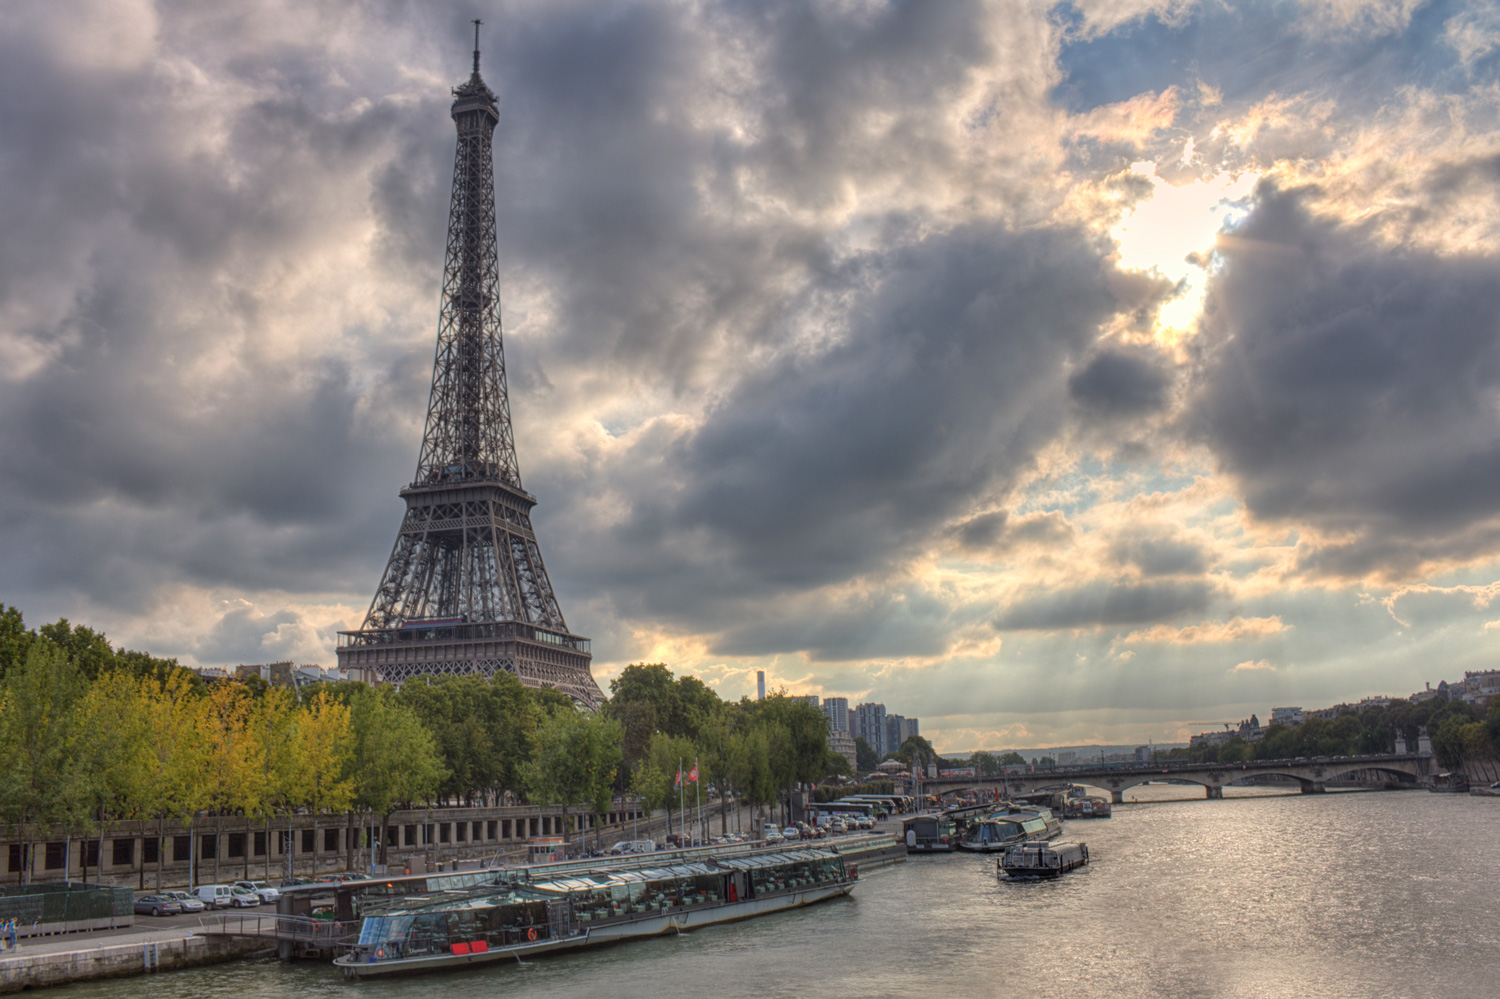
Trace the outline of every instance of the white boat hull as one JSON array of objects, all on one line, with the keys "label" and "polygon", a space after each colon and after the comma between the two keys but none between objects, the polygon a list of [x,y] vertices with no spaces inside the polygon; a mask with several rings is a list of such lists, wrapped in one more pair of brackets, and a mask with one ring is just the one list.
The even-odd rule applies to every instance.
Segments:
[{"label": "white boat hull", "polygon": [[440,954],[362,963],[350,957],[337,958],[333,963],[342,969],[346,978],[354,980],[473,967],[505,961],[517,961],[537,955],[691,930],[796,908],[850,893],[857,882],[850,881],[735,902],[667,910],[655,915],[613,923],[585,927],[579,933],[558,939],[542,939],[469,954]]}]

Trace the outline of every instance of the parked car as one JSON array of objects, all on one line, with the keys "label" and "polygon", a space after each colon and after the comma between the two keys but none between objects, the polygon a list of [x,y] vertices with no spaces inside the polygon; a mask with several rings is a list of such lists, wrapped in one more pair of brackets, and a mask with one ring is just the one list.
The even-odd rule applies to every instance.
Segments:
[{"label": "parked car", "polygon": [[768,824],[764,830],[764,841],[768,843],[783,843],[784,837],[780,830],[775,827]]},{"label": "parked car", "polygon": [[254,907],[261,904],[261,899],[259,895],[252,891],[235,886],[231,886],[231,905],[235,907]]},{"label": "parked car", "polygon": [[264,881],[239,881],[233,883],[232,887],[246,890],[255,893],[263,903],[274,903],[280,896],[279,890]]},{"label": "parked car", "polygon": [[142,896],[134,901],[134,912],[138,914],[147,914],[158,917],[178,914],[183,911],[177,900],[163,895],[158,894]]},{"label": "parked car", "polygon": [[801,831],[794,825],[788,825],[782,831],[782,835],[784,839],[790,841],[802,839]]},{"label": "parked car", "polygon": [[157,893],[163,896],[176,900],[181,907],[181,911],[185,913],[203,912],[207,907],[205,903],[186,891],[176,890],[168,890]]}]

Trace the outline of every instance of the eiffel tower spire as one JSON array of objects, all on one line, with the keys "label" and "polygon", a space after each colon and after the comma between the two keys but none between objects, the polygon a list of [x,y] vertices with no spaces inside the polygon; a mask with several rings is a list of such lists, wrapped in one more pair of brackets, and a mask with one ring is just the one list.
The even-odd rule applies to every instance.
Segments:
[{"label": "eiffel tower spire", "polygon": [[499,119],[494,96],[479,75],[478,21],[476,21],[472,77],[452,91],[457,142],[434,371],[416,477],[401,493],[408,508],[387,566],[360,630],[340,633],[339,665],[361,679],[399,683],[414,675],[514,673],[526,685],[555,687],[592,708],[603,698],[590,673],[590,641],[569,632],[551,586],[528,515],[537,500],[522,488],[511,426],[500,317],[491,135]]}]

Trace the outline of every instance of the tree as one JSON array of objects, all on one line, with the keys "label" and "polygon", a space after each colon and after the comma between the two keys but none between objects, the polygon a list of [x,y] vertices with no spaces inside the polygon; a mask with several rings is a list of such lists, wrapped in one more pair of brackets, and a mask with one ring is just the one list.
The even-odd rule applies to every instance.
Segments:
[{"label": "tree", "polygon": [[561,805],[565,808],[579,804],[585,805],[596,817],[596,838],[598,834],[597,817],[609,810],[616,773],[622,762],[623,728],[617,720],[570,708],[549,710],[539,721],[534,734],[535,753],[521,768],[523,782],[531,799],[537,803]]},{"label": "tree", "polygon": [[[99,834],[101,847],[104,830],[115,820],[134,816],[146,796],[145,786],[151,769],[150,746],[154,733],[139,679],[115,669],[97,678],[77,704],[76,738],[73,755],[83,794],[92,813],[87,825]],[[88,881],[87,851],[82,880]]]},{"label": "tree", "polygon": [[[381,816],[381,826],[388,825],[389,814],[397,805],[431,800],[446,775],[433,737],[410,706],[399,701],[389,688],[363,688],[350,699],[352,742],[350,761],[354,793],[353,806],[367,816]],[[383,844],[380,862],[386,860]],[[350,865],[354,847],[350,846]]]},{"label": "tree", "polygon": [[[286,687],[271,687],[251,703],[247,722],[259,749],[261,795],[246,810],[247,814],[261,816],[269,843],[271,818],[279,813],[287,815],[289,827],[292,810],[307,799],[309,761],[303,739],[302,718],[294,693]],[[271,849],[266,850],[266,875],[269,879]],[[246,850],[244,860],[247,880],[250,851]]]},{"label": "tree", "polygon": [[1461,767],[1464,755],[1465,741],[1463,729],[1465,723],[1457,715],[1450,715],[1444,719],[1432,737],[1433,752],[1439,764],[1446,770],[1453,770]]},{"label": "tree", "polygon": [[[158,818],[158,838],[156,888],[162,888],[162,870],[165,853],[164,824],[167,817],[188,822],[190,838],[193,818],[206,804],[209,791],[209,765],[207,701],[198,695],[192,682],[180,670],[165,677],[148,677],[141,680],[141,693],[152,733],[149,743],[149,765],[142,789],[141,812]],[[144,869],[140,884],[144,888]]]},{"label": "tree", "polygon": [[264,758],[268,748],[250,724],[251,696],[249,689],[241,683],[225,682],[213,685],[206,700],[205,739],[208,752],[207,797],[215,819],[215,836],[213,856],[213,880],[219,881],[219,864],[218,835],[222,828],[222,816],[238,812],[248,815],[261,813],[266,789],[267,766]]},{"label": "tree", "polygon": [[639,799],[640,806],[649,820],[656,809],[663,806],[671,790],[671,777],[650,762],[642,761],[635,766],[630,785],[630,792]]},{"label": "tree", "polygon": [[30,883],[32,836],[39,825],[74,824],[87,809],[90,778],[82,774],[74,758],[77,716],[74,711],[86,688],[78,666],[53,642],[39,639],[28,644],[24,665],[7,672],[0,687],[0,739],[9,749],[0,764],[0,816],[21,830],[27,860],[23,867],[22,882]]},{"label": "tree", "polygon": [[860,774],[866,774],[874,770],[879,762],[878,756],[866,740],[861,736],[856,736],[855,740],[856,754],[856,766]]}]

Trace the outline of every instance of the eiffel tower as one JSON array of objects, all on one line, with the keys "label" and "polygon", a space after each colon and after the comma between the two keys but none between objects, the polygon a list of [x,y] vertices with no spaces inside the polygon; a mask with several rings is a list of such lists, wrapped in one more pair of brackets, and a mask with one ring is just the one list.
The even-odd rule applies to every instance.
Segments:
[{"label": "eiffel tower", "polygon": [[400,494],[408,505],[394,548],[360,630],[340,632],[338,663],[356,679],[400,683],[413,676],[512,673],[530,687],[554,687],[593,709],[603,697],[590,672],[590,642],[568,630],[547,574],[529,516],[537,500],[522,488],[513,441],[501,334],[491,138],[498,119],[495,98],[479,74],[479,21],[475,21],[473,72],[468,81],[453,90],[457,142],[434,373],[416,477]]}]

